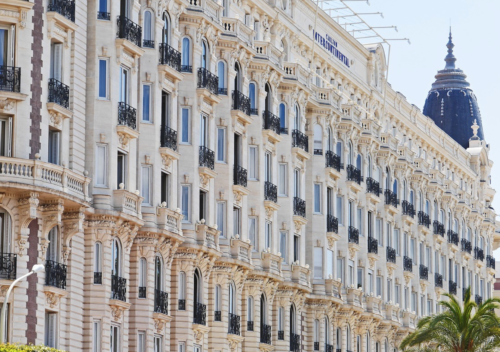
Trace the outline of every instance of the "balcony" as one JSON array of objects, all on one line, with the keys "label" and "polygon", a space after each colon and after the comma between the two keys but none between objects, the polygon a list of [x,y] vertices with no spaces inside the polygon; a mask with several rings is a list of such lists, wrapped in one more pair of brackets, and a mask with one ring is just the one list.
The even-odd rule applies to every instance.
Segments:
[{"label": "balcony", "polygon": [[319,344],[321,343],[317,342],[314,342],[314,351],[319,351]]},{"label": "balcony", "polygon": [[266,344],[271,345],[271,325],[261,324],[260,335],[260,342]]},{"label": "balcony", "polygon": [[166,315],[168,315],[168,293],[157,289],[155,289],[154,306],[154,312],[156,313],[160,313]]},{"label": "balcony", "polygon": [[300,335],[295,333],[291,333],[290,340],[290,351],[293,352],[299,352],[300,350]]},{"label": "balcony", "polygon": [[294,197],[293,205],[294,215],[303,217],[304,219],[306,216],[306,201],[298,197]]},{"label": "balcony", "polygon": [[66,288],[67,266],[63,264],[51,260],[47,260],[45,266],[45,274],[46,272],[45,281],[45,285],[54,287],[65,290]]},{"label": "balcony", "polygon": [[166,43],[160,43],[159,50],[159,64],[168,66],[172,68],[177,72],[181,72],[181,53]]},{"label": "balcony", "polygon": [[252,321],[247,321],[247,331],[254,331],[254,322]]},{"label": "balcony", "polygon": [[325,352],[334,352],[334,347],[333,345],[325,344]]},{"label": "balcony", "polygon": [[438,235],[444,238],[445,230],[445,228],[443,224],[436,220],[434,220],[433,225],[434,235]]},{"label": "balcony", "polygon": [[136,130],[136,109],[132,107],[126,103],[122,102],[119,102],[118,109],[118,125],[123,126],[125,126],[133,130]]},{"label": "balcony", "polygon": [[216,96],[220,93],[218,93],[219,78],[204,67],[200,67],[199,69],[198,67],[198,83],[197,87],[201,89],[207,89],[211,94]]},{"label": "balcony", "polygon": [[228,322],[228,333],[231,334],[240,336],[240,316],[237,315],[232,313],[229,313]]},{"label": "balcony", "polygon": [[243,187],[247,187],[247,170],[239,165],[235,165],[233,171],[233,183],[234,185],[238,185]]},{"label": "balcony", "polygon": [[152,48],[154,49],[155,44],[154,40],[148,40],[144,39],[142,45],[143,48]]},{"label": "balcony", "polygon": [[184,73],[192,73],[192,66],[190,65],[181,65],[181,71],[179,72]]},{"label": "balcony", "polygon": [[69,87],[61,82],[51,77],[48,84],[48,102],[57,104],[61,106],[65,109],[69,110]]},{"label": "balcony", "polygon": [[214,170],[214,151],[204,146],[200,146],[199,149],[199,166],[208,168],[212,170]]},{"label": "balcony", "polygon": [[[21,68],[17,67],[7,66],[0,66],[0,90],[3,91],[15,93],[20,93],[21,75]],[[50,83],[49,86],[50,88]]]},{"label": "balcony", "polygon": [[349,226],[348,229],[348,242],[350,243],[359,244],[359,230],[356,228],[352,226]]},{"label": "balcony", "polygon": [[186,310],[186,303],[185,299],[179,299],[178,302],[178,310],[182,310],[182,311]]},{"label": "balcony", "polygon": [[443,278],[441,274],[437,273],[435,273],[435,287],[438,288],[443,288]]},{"label": "balcony", "polygon": [[403,259],[403,267],[404,271],[411,272],[413,271],[413,265],[412,258],[408,257],[409,256],[404,256]]},{"label": "balcony", "polygon": [[117,38],[128,40],[136,46],[141,48],[142,31],[142,27],[132,21],[124,16],[117,16]]},{"label": "balcony", "polygon": [[9,253],[4,253],[1,255],[0,268],[0,279],[12,280],[16,280],[17,268],[17,254]]},{"label": "balcony", "polygon": [[177,131],[176,131],[171,128],[167,126],[161,125],[160,134],[161,132],[160,139],[160,147],[163,148],[168,148],[174,151],[177,151],[178,147],[177,146]]},{"label": "balcony", "polygon": [[100,284],[98,285],[102,284],[102,272],[94,272],[94,279],[93,283],[96,284]]},{"label": "balcony", "polygon": [[126,300],[126,290],[127,280],[124,278],[120,277],[116,275],[112,275],[111,291],[112,291],[111,299],[115,300],[119,300],[125,302]]},{"label": "balcony", "polygon": [[271,183],[272,182],[265,181],[264,188],[264,192],[265,200],[267,201],[271,201],[275,203],[277,203],[277,186]]},{"label": "balcony", "polygon": [[429,215],[422,211],[419,211],[418,214],[418,225],[424,226],[427,228],[431,227],[430,226],[430,219]]},{"label": "balcony", "polygon": [[366,189],[368,193],[376,195],[378,198],[380,195],[381,190],[380,187],[379,182],[375,181],[373,178],[369,177],[367,177],[366,182]]},{"label": "balcony", "polygon": [[232,110],[236,110],[240,111],[249,116],[250,116],[250,98],[245,95],[241,92],[237,90],[233,90],[232,95]]},{"label": "balcony", "polygon": [[478,247],[474,247],[474,259],[482,261],[484,261],[484,251]]},{"label": "balcony", "polygon": [[479,306],[481,306],[483,301],[482,297],[480,295],[476,294],[475,297],[475,303]]},{"label": "balcony", "polygon": [[73,0],[50,0],[48,6],[48,12],[56,12],[65,18],[73,22],[75,22],[75,1]]},{"label": "balcony", "polygon": [[292,148],[299,148],[308,153],[308,136],[302,132],[298,130],[294,129],[293,131],[292,129]]},{"label": "balcony", "polygon": [[402,215],[408,216],[412,218],[414,218],[415,214],[415,210],[413,204],[412,205],[409,201],[403,200],[402,205]]},{"label": "balcony", "polygon": [[221,311],[214,311],[214,321],[219,322],[223,321],[222,320],[222,316]]},{"label": "balcony", "polygon": [[419,269],[420,279],[423,280],[427,280],[428,282],[428,267],[424,265],[420,264]]},{"label": "balcony", "polygon": [[464,238],[461,241],[461,248],[462,252],[470,254],[472,253],[472,245],[470,241]]},{"label": "balcony", "polygon": [[459,240],[459,238],[458,233],[455,232],[451,230],[448,230],[447,234],[448,238],[448,243],[453,245],[458,246]]},{"label": "balcony", "polygon": [[138,294],[138,298],[146,298],[147,288],[145,287],[139,287]]},{"label": "balcony", "polygon": [[374,254],[378,254],[378,240],[370,236],[368,238],[368,253]]},{"label": "balcony", "polygon": [[388,247],[386,249],[387,262],[395,264],[396,262],[396,251],[394,248]]},{"label": "balcony", "polygon": [[455,295],[457,294],[457,283],[450,280],[449,283],[449,293]]},{"label": "balcony", "polygon": [[313,153],[315,154],[313,155],[323,155],[323,149],[314,149]]},{"label": "balcony", "polygon": [[327,217],[327,232],[336,233],[338,233],[338,220],[335,216],[328,214]]},{"label": "balcony", "polygon": [[495,258],[493,256],[489,255],[487,255],[486,258],[486,267],[488,268],[495,269]]},{"label": "balcony", "polygon": [[280,121],[279,117],[275,115],[271,112],[266,109],[263,113],[263,132],[272,143],[276,143],[281,141],[283,137],[280,137],[281,132],[280,125]]},{"label": "balcony", "polygon": [[333,152],[331,151],[326,151],[325,156],[325,164],[326,168],[332,168],[338,172],[344,167],[341,163],[341,158]]},{"label": "balcony", "polygon": [[399,201],[396,194],[390,190],[388,189],[387,188],[384,192],[385,198],[385,204],[391,206],[395,208],[397,208]]},{"label": "balcony", "polygon": [[193,323],[195,324],[202,325],[206,325],[206,305],[199,303],[195,303],[194,307],[193,318]]},{"label": "balcony", "polygon": [[109,12],[97,11],[97,19],[100,20],[105,20],[109,21],[111,18],[110,14]]},{"label": "balcony", "polygon": [[284,340],[284,331],[280,330],[278,332],[278,340]]},{"label": "balcony", "polygon": [[361,170],[360,170],[353,165],[348,165],[347,168],[347,181],[352,181],[360,185],[363,180],[363,178],[361,175]]}]

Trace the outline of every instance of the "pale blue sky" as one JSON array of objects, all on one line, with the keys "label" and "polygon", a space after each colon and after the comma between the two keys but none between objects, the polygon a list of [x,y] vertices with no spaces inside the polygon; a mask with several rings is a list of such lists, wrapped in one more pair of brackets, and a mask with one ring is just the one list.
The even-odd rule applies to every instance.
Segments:
[{"label": "pale blue sky", "polygon": [[[370,7],[364,2],[347,2],[359,12],[383,12],[384,18],[375,15],[362,17],[372,26],[382,26],[397,25],[399,33],[391,29],[379,30],[388,38],[401,38],[408,37],[411,41],[411,46],[402,41],[392,43],[389,73],[389,81],[394,89],[401,92],[409,102],[414,104],[422,110],[424,102],[438,69],[444,69],[444,60],[449,27],[451,21],[454,45],[454,52],[457,59],[456,65],[466,73],[477,98],[480,107],[485,137],[491,148],[490,159],[494,161],[492,177],[493,187],[500,192],[500,125],[498,107],[500,100],[500,47],[499,43],[500,33],[500,0],[370,0]],[[500,193],[493,202],[496,210],[500,212]],[[500,261],[500,249],[495,252],[495,257]]]}]

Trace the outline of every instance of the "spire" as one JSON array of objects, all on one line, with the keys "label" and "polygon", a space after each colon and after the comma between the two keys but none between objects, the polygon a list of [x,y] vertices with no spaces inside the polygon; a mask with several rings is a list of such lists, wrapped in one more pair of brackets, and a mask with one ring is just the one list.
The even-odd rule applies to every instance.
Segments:
[{"label": "spire", "polygon": [[448,52],[448,53],[445,59],[446,64],[445,69],[455,69],[455,63],[456,59],[453,53],[454,44],[453,44],[452,40],[451,25],[450,27],[449,40],[447,44]]}]

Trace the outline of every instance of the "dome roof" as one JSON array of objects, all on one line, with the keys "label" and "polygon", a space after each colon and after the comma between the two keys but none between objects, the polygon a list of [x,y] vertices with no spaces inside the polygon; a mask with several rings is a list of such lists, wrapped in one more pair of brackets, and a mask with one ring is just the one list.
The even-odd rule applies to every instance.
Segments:
[{"label": "dome roof", "polygon": [[[448,53],[445,59],[446,65],[444,69],[439,71],[435,77],[436,81],[432,85],[425,102],[423,114],[431,118],[435,123],[439,127],[463,147],[468,149],[470,140],[474,135],[474,139],[484,140],[480,110],[475,96],[469,84],[466,80],[466,76],[463,71],[455,67],[456,58],[453,54],[453,46],[451,32],[450,30],[449,41],[447,44]],[[479,129],[476,137],[471,127],[477,122]]]}]

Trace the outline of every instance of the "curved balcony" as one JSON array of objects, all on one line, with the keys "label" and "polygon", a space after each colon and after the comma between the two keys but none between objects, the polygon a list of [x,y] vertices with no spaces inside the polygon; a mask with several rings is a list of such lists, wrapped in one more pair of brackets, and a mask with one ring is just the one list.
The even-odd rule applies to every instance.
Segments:
[{"label": "curved balcony", "polygon": [[168,315],[168,293],[157,289],[155,289],[154,306],[154,312],[156,313],[160,313],[166,315]]},{"label": "curved balcony", "polygon": [[447,234],[448,238],[448,243],[452,244],[453,245],[458,246],[459,241],[459,237],[457,233],[451,230],[448,230]]},{"label": "curved balcony", "polygon": [[125,39],[131,42],[138,47],[141,47],[142,31],[142,27],[132,21],[124,16],[117,16],[117,38]]},{"label": "curved balcony", "polygon": [[195,303],[194,305],[193,318],[193,323],[195,324],[202,325],[206,325],[206,305],[201,303]]},{"label": "curved balcony", "polygon": [[395,208],[397,208],[399,201],[396,194],[390,190],[388,189],[387,188],[384,192],[385,198],[385,204],[388,205],[392,206]]},{"label": "curved balcony", "polygon": [[420,225],[424,226],[428,228],[430,227],[430,219],[429,215],[422,211],[419,211],[418,214],[418,225]]},{"label": "curved balcony", "polygon": [[347,168],[347,181],[351,181],[356,182],[359,186],[363,180],[363,178],[361,175],[361,170],[360,170],[353,165],[348,165]]},{"label": "curved balcony", "polygon": [[120,277],[116,275],[112,275],[112,279],[111,288],[112,294],[111,299],[118,300],[125,302],[126,300],[126,290],[127,280],[124,278]]},{"label": "curved balcony", "polygon": [[304,219],[306,216],[306,201],[298,197],[294,197],[293,204],[294,215],[303,217]]},{"label": "curved balcony", "polygon": [[378,254],[378,241],[377,239],[370,236],[368,238],[368,253],[377,254]]},{"label": "curved balcony", "polygon": [[414,218],[415,214],[415,210],[413,204],[406,200],[403,200],[402,205],[402,215],[411,216],[409,217]]},{"label": "curved balcony", "polygon": [[338,232],[338,220],[335,216],[328,214],[327,217],[327,232],[339,233]]},{"label": "curved balcony", "polygon": [[45,285],[55,287],[61,289],[66,289],[67,266],[63,264],[56,262],[52,260],[47,260],[45,264]]},{"label": "curved balcony", "polygon": [[375,181],[373,178],[369,177],[367,177],[366,180],[366,188],[367,192],[375,195],[379,198],[380,194],[381,191],[379,182]]},{"label": "curved balcony", "polygon": [[264,196],[266,201],[271,201],[275,203],[277,203],[277,186],[271,183],[272,182],[265,181],[264,186]]},{"label": "curved balcony", "polygon": [[206,89],[212,94],[217,96],[219,94],[218,90],[219,80],[218,76],[215,75],[205,68],[204,67],[200,67],[199,69],[198,67],[198,85],[197,87],[202,89]]},{"label": "curved balcony", "polygon": [[271,325],[261,324],[260,333],[260,342],[266,344],[271,345]]},{"label": "curved balcony", "polygon": [[326,151],[325,156],[325,166],[328,168],[332,168],[339,172],[343,167],[340,156],[331,151]]},{"label": "curved balcony", "polygon": [[424,280],[428,280],[428,267],[422,264],[420,264],[419,269],[420,279]]},{"label": "curved balcony", "polygon": [[443,278],[441,274],[437,273],[435,273],[435,287],[438,288],[442,288],[443,286]]},{"label": "curved balcony", "polygon": [[349,226],[348,231],[348,242],[350,243],[359,244],[359,230],[356,228],[352,226]]},{"label": "curved balcony", "polygon": [[444,237],[445,231],[444,225],[438,221],[436,220],[434,220],[433,225],[434,235],[438,235],[442,237]]},{"label": "curved balcony", "polygon": [[413,271],[413,265],[412,258],[408,257],[409,256],[404,256],[403,259],[403,267],[404,271],[411,272]]},{"label": "curved balcony", "polygon": [[306,152],[308,152],[308,136],[302,132],[296,129],[292,130],[292,148],[300,148],[304,150]]},{"label": "curved balcony", "polygon": [[231,334],[236,335],[240,335],[240,316],[237,315],[232,313],[229,313],[228,318],[228,333]]},{"label": "curved balcony", "polygon": [[464,238],[461,241],[461,250],[466,253],[471,254],[472,252],[472,245],[470,241]]},{"label": "curved balcony", "polygon": [[387,262],[395,264],[396,262],[396,251],[394,248],[388,247],[386,249]]}]

